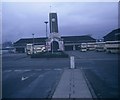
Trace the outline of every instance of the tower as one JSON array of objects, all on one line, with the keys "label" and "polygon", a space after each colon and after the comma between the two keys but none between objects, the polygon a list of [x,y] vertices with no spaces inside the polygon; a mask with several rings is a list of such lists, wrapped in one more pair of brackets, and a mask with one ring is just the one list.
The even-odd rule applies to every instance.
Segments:
[{"label": "tower", "polygon": [[53,32],[58,33],[58,24],[57,17],[57,13],[49,13],[49,20],[50,24],[49,22],[50,29],[50,33],[55,33]]},{"label": "tower", "polygon": [[58,30],[58,26],[57,13],[49,13],[49,20],[50,34],[47,40],[46,41],[46,49],[49,51],[55,52],[58,51],[63,51],[64,50],[63,41],[61,38],[61,37]]}]

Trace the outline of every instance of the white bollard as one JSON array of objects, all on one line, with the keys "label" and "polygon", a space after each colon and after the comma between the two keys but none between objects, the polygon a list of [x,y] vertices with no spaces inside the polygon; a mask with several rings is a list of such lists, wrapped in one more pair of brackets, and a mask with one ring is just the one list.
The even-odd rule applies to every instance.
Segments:
[{"label": "white bollard", "polygon": [[73,69],[75,68],[75,63],[74,56],[71,56],[70,59],[70,68]]}]

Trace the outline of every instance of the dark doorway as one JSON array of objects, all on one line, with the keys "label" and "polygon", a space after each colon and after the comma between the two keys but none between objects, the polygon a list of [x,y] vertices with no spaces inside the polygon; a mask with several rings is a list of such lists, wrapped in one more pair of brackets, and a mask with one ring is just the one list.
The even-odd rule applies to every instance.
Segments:
[{"label": "dark doorway", "polygon": [[53,41],[51,44],[51,50],[55,52],[58,51],[59,47],[59,45],[57,41]]}]

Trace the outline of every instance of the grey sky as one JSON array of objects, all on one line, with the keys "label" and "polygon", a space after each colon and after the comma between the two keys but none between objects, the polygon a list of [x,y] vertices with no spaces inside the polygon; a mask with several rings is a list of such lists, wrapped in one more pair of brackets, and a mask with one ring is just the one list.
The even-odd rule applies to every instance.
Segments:
[{"label": "grey sky", "polygon": [[51,11],[53,12],[57,12],[58,16],[59,32],[62,36],[69,35],[83,35],[90,34],[95,38],[100,38],[102,37],[114,29],[118,28],[118,3],[116,2],[88,2],[82,3],[84,2],[74,3],[64,3],[32,3],[18,2],[14,3],[14,2],[9,3],[7,2],[2,4],[2,33],[3,41],[9,41],[9,40],[14,42],[21,38],[28,38],[32,37],[32,33],[36,34],[35,35],[35,37],[44,37],[45,35],[45,26],[44,21],[48,20],[48,14],[50,11],[50,5],[52,6]]}]

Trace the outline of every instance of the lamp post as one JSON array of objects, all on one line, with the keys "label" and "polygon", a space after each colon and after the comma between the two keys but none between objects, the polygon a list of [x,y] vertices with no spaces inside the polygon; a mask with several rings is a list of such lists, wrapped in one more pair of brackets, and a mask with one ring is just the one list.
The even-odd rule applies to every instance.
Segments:
[{"label": "lamp post", "polygon": [[34,33],[32,34],[33,38],[33,42],[32,49],[32,51],[33,49],[32,54],[34,54]]},{"label": "lamp post", "polygon": [[48,37],[47,32],[47,25],[48,21],[43,22],[46,24],[46,39]]},{"label": "lamp post", "polygon": [[[47,39],[48,36],[47,31],[47,25],[48,21],[43,22],[46,24],[46,39]],[[47,43],[46,45],[46,49],[48,52]],[[46,41],[47,41],[48,40],[46,40]]]}]

